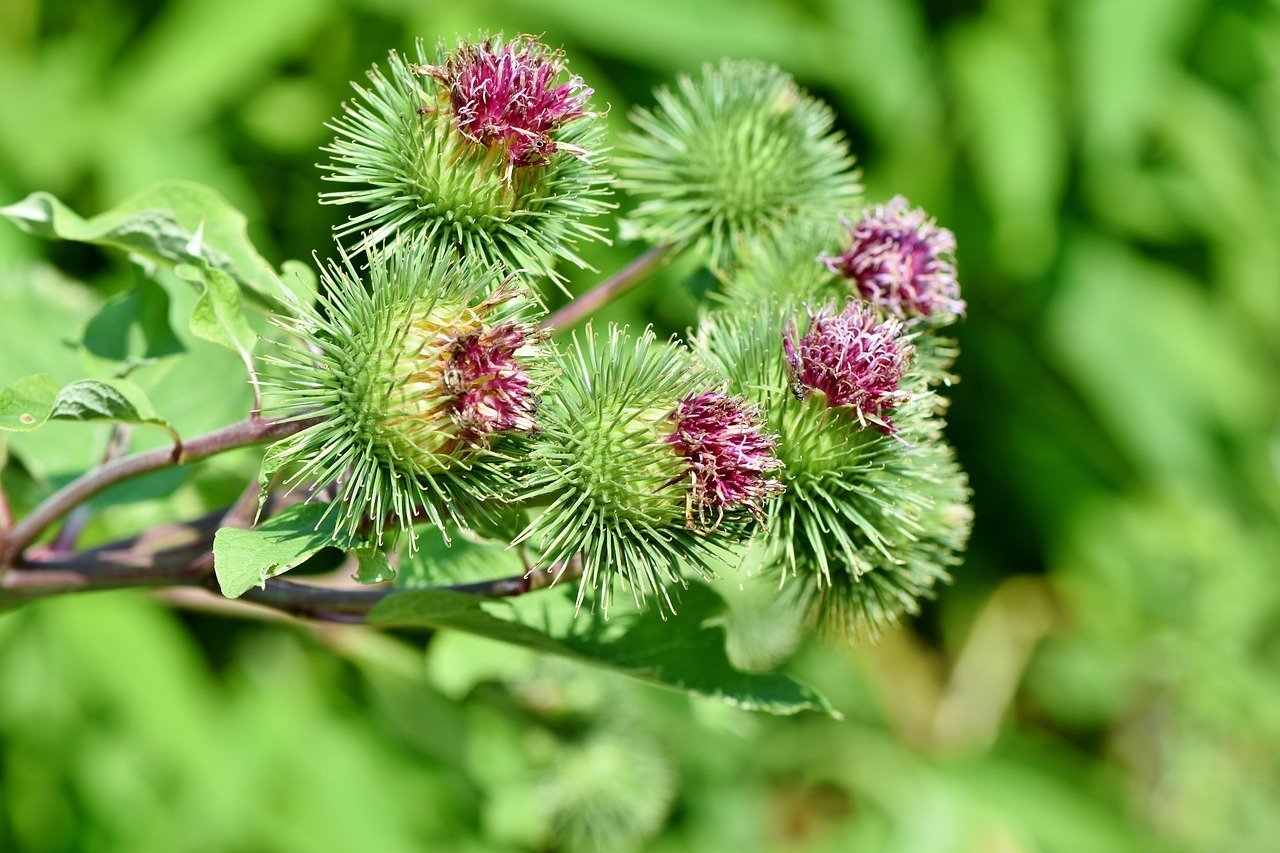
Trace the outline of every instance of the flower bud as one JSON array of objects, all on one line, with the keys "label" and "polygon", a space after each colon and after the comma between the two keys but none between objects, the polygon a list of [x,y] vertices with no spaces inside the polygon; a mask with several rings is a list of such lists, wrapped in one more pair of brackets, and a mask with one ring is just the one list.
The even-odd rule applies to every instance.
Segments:
[{"label": "flower bud", "polygon": [[663,88],[656,92],[657,107],[632,114],[637,131],[622,140],[621,184],[640,201],[626,223],[636,234],[653,243],[687,244],[713,268],[725,269],[742,241],[775,236],[799,220],[833,218],[859,201],[861,189],[845,139],[833,130],[834,115],[828,106],[804,92],[790,76],[765,63],[726,60],[717,65],[706,65],[700,78],[681,77],[675,90]]},{"label": "flower bud", "polygon": [[776,455],[777,438],[764,430],[761,410],[741,398],[715,391],[686,396],[668,418],[675,427],[667,440],[687,462],[691,483],[688,525],[696,527],[708,511],[715,513],[718,522],[726,512],[742,506],[759,520],[763,520],[762,504],[767,498],[783,490],[782,484],[766,476],[783,465]]},{"label": "flower bud", "polygon": [[376,247],[397,236],[452,248],[471,261],[563,280],[555,268],[558,259],[586,267],[576,251],[578,241],[604,240],[604,229],[588,221],[608,209],[611,178],[599,165],[603,128],[588,103],[592,90],[568,72],[562,56],[528,35],[505,41],[497,36],[446,48],[443,44],[430,57],[419,40],[414,62],[393,51],[386,70],[372,69],[367,87],[356,86],[357,97],[331,125],[336,139],[324,149],[332,159],[321,167],[340,188],[321,194],[321,202],[359,208],[338,230],[338,236],[360,235],[357,249]]},{"label": "flower bud", "polygon": [[783,337],[783,348],[791,371],[795,395],[803,400],[811,391],[819,391],[830,408],[849,408],[860,424],[872,423],[883,432],[893,433],[889,413],[908,397],[899,386],[913,349],[904,339],[902,322],[896,318],[885,319],[870,305],[852,302],[839,314],[830,306],[810,316],[808,331],[797,341],[794,327],[789,327]]},{"label": "flower bud", "polygon": [[531,447],[527,497],[549,496],[553,500],[520,537],[536,549],[538,565],[547,566],[578,559],[582,567],[579,605],[590,595],[607,614],[615,587],[624,587],[640,607],[655,598],[661,610],[675,610],[667,586],[682,584],[685,568],[708,577],[711,557],[739,541],[753,514],[759,516],[764,499],[778,490],[764,476],[778,467],[772,437],[765,433],[754,409],[741,400],[708,390],[718,381],[685,347],[656,340],[651,331],[634,337],[625,329],[614,328],[606,339],[588,327],[585,337],[561,357],[561,368],[538,413],[541,431]]},{"label": "flower bud", "polygon": [[548,50],[530,38],[506,42],[489,38],[479,44],[463,44],[443,65],[421,67],[421,72],[437,80],[445,90],[458,129],[466,138],[490,148],[499,146],[512,166],[545,165],[561,147],[552,134],[568,122],[593,114],[586,106],[592,92],[577,75],[561,82],[564,70],[563,54]]},{"label": "flower bud", "polygon": [[512,480],[503,457],[491,448],[502,439],[535,432],[538,395],[545,356],[541,334],[526,313],[530,302],[508,283],[493,283],[492,273],[480,273],[445,250],[396,245],[392,251],[371,254],[366,283],[348,259],[323,269],[321,308],[296,304],[296,317],[284,324],[302,341],[274,361],[285,370],[278,382],[280,407],[320,421],[272,447],[275,457],[296,468],[293,480],[337,487],[335,510],[346,517],[345,533],[353,533],[366,523],[379,538],[389,516],[408,532],[419,514],[438,524],[446,517],[464,525],[482,501],[504,495]]},{"label": "flower bud", "polygon": [[849,280],[863,299],[900,317],[935,322],[947,322],[965,313],[965,303],[960,298],[954,258],[956,242],[952,231],[939,227],[921,208],[909,209],[905,197],[896,196],[888,204],[871,207],[850,229],[850,245],[839,255],[824,255],[819,259],[831,270]]}]

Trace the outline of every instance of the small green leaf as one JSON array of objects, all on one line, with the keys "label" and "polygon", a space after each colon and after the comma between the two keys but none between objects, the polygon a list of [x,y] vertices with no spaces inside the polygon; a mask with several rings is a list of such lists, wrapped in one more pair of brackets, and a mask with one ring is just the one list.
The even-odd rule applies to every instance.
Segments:
[{"label": "small green leaf", "polygon": [[224,271],[206,266],[180,265],[174,271],[179,277],[197,286],[201,291],[191,315],[190,326],[192,333],[203,339],[226,347],[238,353],[250,374],[254,373],[251,354],[258,338],[244,316],[239,291],[233,278]]},{"label": "small green leaf", "polygon": [[375,547],[362,547],[353,550],[358,562],[357,572],[351,577],[360,584],[374,584],[394,580],[397,573],[384,552]]},{"label": "small green leaf", "polygon": [[713,622],[723,608],[722,600],[706,586],[695,583],[683,594],[678,615],[664,621],[656,610],[623,613],[620,605],[606,622],[598,614],[576,613],[571,596],[554,592],[505,601],[497,601],[445,590],[409,591],[387,597],[370,612],[368,622],[382,627],[448,629],[463,631],[590,664],[679,691],[716,698],[745,709],[788,715],[809,709],[835,715],[828,701],[813,689],[779,673],[744,673],[733,668],[726,655],[724,630]]},{"label": "small green leaf", "polygon": [[304,503],[289,507],[253,529],[223,528],[215,533],[214,548],[215,571],[223,596],[237,598],[252,588],[297,566],[325,547],[351,548],[353,543],[335,537],[337,513],[326,516],[327,505]]},{"label": "small green leaf", "polygon": [[77,421],[104,421],[149,426],[168,432],[176,442],[180,440],[176,432],[168,422],[157,416],[144,391],[133,383],[122,379],[109,382],[85,379],[74,382],[62,389],[53,404],[50,415],[51,419]]},{"label": "small green leaf", "polygon": [[142,390],[127,380],[102,381],[85,379],[74,382],[59,391],[56,384],[47,376],[40,374],[21,379],[0,392],[0,429],[17,432],[27,432],[38,428],[50,420],[77,421],[102,421],[149,426],[165,431],[178,441],[179,437],[169,423],[155,414],[150,402]]},{"label": "small green leaf", "polygon": [[182,264],[196,264],[223,271],[269,308],[280,306],[280,280],[270,265],[258,254],[247,237],[245,217],[212,189],[186,181],[165,181],[156,184],[102,214],[88,219],[82,218],[49,193],[35,193],[21,201],[0,209],[0,213],[29,233],[48,238],[69,240],[120,249],[146,262],[171,267]]},{"label": "small green leaf", "polygon": [[44,373],[21,378],[8,387],[0,390],[0,429],[17,432],[26,432],[36,429],[47,421],[58,394],[58,385]]}]

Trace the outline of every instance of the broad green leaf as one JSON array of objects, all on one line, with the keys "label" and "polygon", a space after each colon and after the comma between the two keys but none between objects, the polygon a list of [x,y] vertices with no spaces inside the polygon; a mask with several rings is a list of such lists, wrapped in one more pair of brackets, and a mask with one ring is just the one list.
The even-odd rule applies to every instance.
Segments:
[{"label": "broad green leaf", "polygon": [[0,213],[30,233],[47,238],[69,240],[125,250],[133,256],[166,267],[190,263],[222,271],[269,307],[279,306],[280,282],[272,267],[255,251],[246,234],[246,219],[213,189],[187,181],[164,181],[150,187],[100,215],[85,220],[49,193],[35,193],[19,202],[0,209]]},{"label": "broad green leaf", "polygon": [[[0,269],[0,389],[33,374],[47,374],[60,387],[86,375],[81,353],[66,341],[85,325],[102,303],[92,290],[42,264]],[[101,459],[101,442],[83,440],[83,428],[75,425],[51,424],[43,429],[22,433],[9,434],[11,454],[38,480],[83,472]]]},{"label": "broad green leaf", "polygon": [[335,538],[337,519],[332,515],[325,517],[327,505],[305,503],[291,506],[253,529],[223,528],[215,533],[214,549],[215,571],[222,593],[229,598],[237,598],[252,588],[297,566],[325,547],[351,547],[353,543]]},{"label": "broad green leaf", "polygon": [[396,571],[383,551],[375,547],[365,547],[354,550],[358,565],[357,572],[353,575],[353,579],[362,584],[374,584],[393,580],[396,576]]},{"label": "broad green leaf", "polygon": [[818,692],[779,673],[747,673],[734,669],[726,656],[724,631],[715,621],[724,609],[722,600],[706,586],[694,583],[683,595],[677,616],[664,621],[656,611],[615,613],[609,622],[591,613],[576,614],[572,598],[556,590],[502,602],[445,590],[425,590],[397,593],[383,600],[369,613],[368,622],[385,627],[459,630],[608,669],[675,690],[723,700],[744,709],[787,715],[810,709],[834,715],[831,705]]},{"label": "broad green leaf", "polygon": [[174,332],[169,319],[171,301],[163,286],[140,275],[135,286],[107,303],[86,325],[81,342],[91,370],[95,359],[107,362],[106,367],[117,375],[127,375],[139,366],[166,357],[185,353],[186,348]]},{"label": "broad green leaf", "polygon": [[0,391],[0,429],[17,432],[27,432],[42,426],[48,419],[58,392],[58,386],[49,376],[38,374],[22,378]]},{"label": "broad green leaf", "polygon": [[190,317],[191,332],[202,339],[227,347],[238,353],[250,375],[255,374],[251,354],[258,337],[249,325],[243,313],[239,291],[233,278],[222,270],[182,264],[174,270],[179,277],[197,286],[201,291]]}]

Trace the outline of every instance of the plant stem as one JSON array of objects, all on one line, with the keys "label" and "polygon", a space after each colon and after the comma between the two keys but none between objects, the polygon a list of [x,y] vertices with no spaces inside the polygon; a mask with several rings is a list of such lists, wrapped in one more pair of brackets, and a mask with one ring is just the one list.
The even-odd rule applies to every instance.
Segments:
[{"label": "plant stem", "polygon": [[[0,579],[0,606],[14,605],[63,594],[129,588],[202,587],[216,592],[218,586],[213,574],[212,537],[225,513],[221,510],[187,523],[163,526],[138,537],[75,555],[51,557],[46,561],[9,572]],[[295,616],[345,622],[360,621],[379,601],[401,590],[383,587],[329,587],[278,579],[268,579],[263,587],[251,589],[241,598]],[[581,571],[580,561],[574,561],[513,576],[484,581],[431,588],[487,597],[511,597],[546,588],[558,581],[577,578]],[[179,541],[177,546],[151,552],[142,547],[158,540]]]},{"label": "plant stem", "polygon": [[283,421],[251,418],[185,442],[176,450],[168,447],[133,454],[115,459],[83,475],[49,497],[13,528],[0,559],[0,566],[7,566],[16,562],[24,549],[51,525],[80,504],[115,484],[154,471],[177,465],[196,462],[223,452],[280,438],[297,432],[315,422],[309,419]]},{"label": "plant stem", "polygon": [[591,290],[578,297],[544,319],[541,325],[544,329],[563,330],[593,313],[601,307],[626,293],[645,280],[668,260],[674,248],[671,244],[653,246],[615,274]]}]

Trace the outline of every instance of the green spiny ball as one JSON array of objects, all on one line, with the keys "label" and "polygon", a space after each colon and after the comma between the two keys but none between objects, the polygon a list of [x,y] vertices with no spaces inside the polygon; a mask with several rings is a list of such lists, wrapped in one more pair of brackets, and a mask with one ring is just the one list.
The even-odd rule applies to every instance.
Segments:
[{"label": "green spiny ball", "polygon": [[628,220],[628,228],[653,243],[688,244],[714,268],[727,265],[739,241],[778,233],[789,222],[812,218],[831,219],[856,205],[861,191],[845,139],[833,130],[834,115],[828,106],[802,91],[793,80],[774,65],[730,60],[704,67],[701,78],[680,77],[676,91],[664,88],[656,92],[657,108],[636,110],[632,117],[639,131],[624,138],[620,183],[640,201]]},{"label": "green spiny ball", "polygon": [[297,338],[270,360],[278,369],[275,408],[317,422],[274,445],[269,453],[274,466],[294,468],[292,481],[335,486],[339,495],[330,507],[343,515],[342,531],[355,536],[366,524],[379,540],[388,519],[409,531],[418,513],[439,525],[449,515],[464,523],[467,515],[484,512],[481,502],[506,495],[512,485],[505,445],[534,430],[539,386],[545,381],[546,348],[532,324],[532,302],[494,272],[463,263],[449,250],[396,243],[370,255],[365,277],[346,256],[323,267],[319,306],[295,303],[293,316],[279,322]]},{"label": "green spiny ball", "polygon": [[786,490],[774,504],[763,538],[765,572],[798,581],[790,589],[806,604],[814,621],[836,633],[874,632],[907,612],[911,614],[956,563],[967,539],[971,521],[967,480],[942,436],[941,401],[918,361],[900,378],[906,399],[894,408],[892,432],[877,428],[841,407],[832,408],[820,392],[798,399],[792,387],[796,378],[783,349],[787,326],[796,321],[797,308],[776,300],[752,311],[711,313],[703,322],[697,348],[729,378],[730,388],[752,398],[764,408],[771,429],[781,436],[778,451]]},{"label": "green spiny ball", "polygon": [[692,485],[688,464],[670,440],[675,426],[671,418],[681,401],[715,386],[716,379],[682,346],[656,340],[650,330],[637,336],[614,326],[606,337],[589,328],[570,351],[561,355],[557,379],[544,398],[539,418],[540,432],[532,446],[527,496],[551,501],[521,537],[538,549],[542,566],[581,560],[580,605],[589,592],[607,613],[615,584],[620,583],[642,607],[652,596],[666,609],[674,609],[666,585],[682,583],[681,571],[686,566],[706,575],[708,555],[734,541],[743,526],[735,520],[709,528],[694,524],[691,509]]},{"label": "green spiny ball", "polygon": [[526,36],[507,41],[497,37],[439,48],[429,57],[419,39],[414,62],[392,51],[386,72],[376,67],[370,71],[368,87],[355,86],[357,97],[331,125],[337,137],[324,149],[332,159],[321,167],[339,188],[321,195],[321,202],[362,207],[339,230],[339,236],[361,235],[361,247],[378,244],[395,235],[450,245],[472,260],[559,279],[554,267],[558,258],[585,267],[575,248],[578,242],[604,239],[604,229],[588,221],[608,209],[611,178],[600,166],[603,128],[585,100],[592,93],[578,78],[567,76],[561,55]]}]

